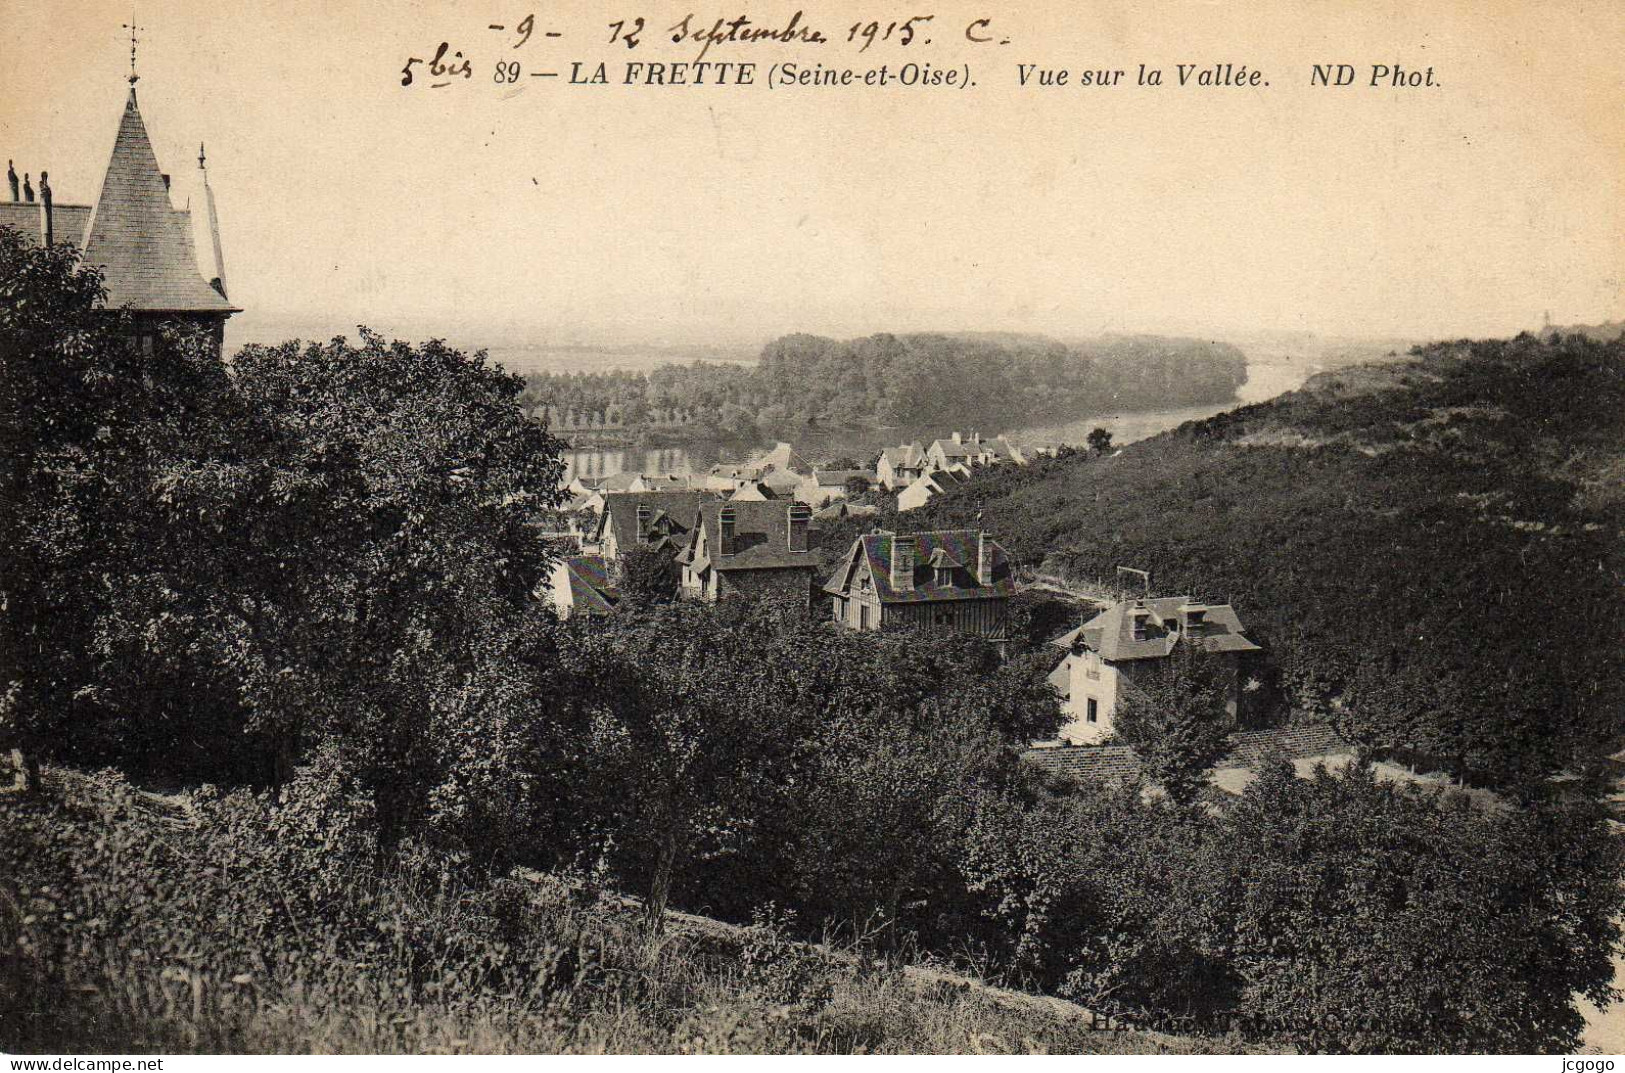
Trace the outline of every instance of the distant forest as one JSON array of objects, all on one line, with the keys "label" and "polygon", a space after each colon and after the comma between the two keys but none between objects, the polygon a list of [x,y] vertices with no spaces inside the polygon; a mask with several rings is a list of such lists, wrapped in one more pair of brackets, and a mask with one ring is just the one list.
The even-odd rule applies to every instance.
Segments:
[{"label": "distant forest", "polygon": [[998,334],[879,334],[845,341],[794,333],[767,344],[756,366],[703,363],[662,366],[649,372],[530,374],[520,403],[533,416],[546,416],[555,428],[654,428],[680,426],[723,437],[747,437],[808,427],[943,426],[989,431],[1126,410],[1160,409],[1229,401],[1247,377],[1245,355],[1227,343],[1145,336],[1109,336],[1073,345],[1037,336]]}]

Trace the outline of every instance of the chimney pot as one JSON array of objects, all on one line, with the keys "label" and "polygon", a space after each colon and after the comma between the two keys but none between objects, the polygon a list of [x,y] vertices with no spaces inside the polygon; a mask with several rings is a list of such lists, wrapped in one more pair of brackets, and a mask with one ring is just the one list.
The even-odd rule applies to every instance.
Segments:
[{"label": "chimney pot", "polygon": [[14,168],[14,162],[8,159],[8,172],[7,174],[10,192],[11,201],[17,203],[20,199],[19,180]]},{"label": "chimney pot", "polygon": [[29,174],[25,172],[23,180],[23,189],[25,201],[32,204],[35,200],[34,189],[31,183]]}]

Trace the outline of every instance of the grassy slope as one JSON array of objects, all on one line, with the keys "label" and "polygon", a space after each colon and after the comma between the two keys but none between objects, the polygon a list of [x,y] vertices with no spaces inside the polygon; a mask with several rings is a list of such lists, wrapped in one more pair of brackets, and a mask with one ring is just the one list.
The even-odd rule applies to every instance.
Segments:
[{"label": "grassy slope", "polygon": [[[1418,708],[1483,711],[1489,720],[1522,703],[1560,717],[1513,719],[1489,732],[1507,737],[1509,751],[1548,754],[1596,747],[1592,737],[1616,728],[1625,633],[1617,601],[1625,571],[1625,345],[1513,343],[1439,345],[1406,363],[1345,369],[1318,377],[1299,392],[1188,425],[1104,459],[1067,459],[1020,474],[995,470],[927,509],[895,519],[913,529],[974,525],[994,531],[1021,560],[1080,580],[1110,580],[1117,565],[1150,568],[1156,590],[1232,600],[1254,632],[1270,645],[1293,699],[1312,707],[1346,698],[1356,681],[1370,722],[1361,732],[1387,746],[1422,744],[1453,749],[1470,733],[1407,743],[1402,688]],[[1469,761],[1490,766],[1506,758],[1468,756]]]},{"label": "grassy slope", "polygon": [[673,913],[664,938],[649,940],[636,905],[612,896],[585,898],[541,876],[478,884],[454,881],[431,865],[388,876],[341,866],[316,872],[343,852],[319,826],[275,829],[271,845],[255,844],[275,823],[263,802],[223,809],[219,799],[135,795],[114,776],[85,777],[58,771],[39,800],[0,792],[0,1052],[200,1053],[1183,1053],[1224,1048],[1222,1043],[1140,1032],[1092,1032],[1086,1013],[1070,1003],[1000,990],[942,972],[865,969],[851,958],[788,941],[772,926],[740,928]]}]

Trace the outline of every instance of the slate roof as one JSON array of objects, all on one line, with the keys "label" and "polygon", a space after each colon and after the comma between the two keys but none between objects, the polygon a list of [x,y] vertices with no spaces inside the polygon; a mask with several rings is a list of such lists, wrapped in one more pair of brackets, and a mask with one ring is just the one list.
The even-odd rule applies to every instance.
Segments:
[{"label": "slate roof", "polygon": [[[32,244],[43,244],[44,234],[41,202],[0,201],[0,226],[16,230]],[[62,203],[56,200],[53,204],[53,221],[54,239],[82,246],[86,228],[93,210],[92,206]]]},{"label": "slate roof", "polygon": [[791,471],[783,470],[775,470],[764,475],[760,480],[760,484],[764,485],[776,495],[783,496],[793,494],[801,485],[804,478]]},{"label": "slate roof", "polygon": [[948,469],[944,469],[925,474],[911,483],[909,487],[925,482],[938,493],[947,492],[964,483],[967,479],[962,473]]},{"label": "slate roof", "polygon": [[895,469],[902,468],[920,468],[925,464],[927,451],[920,443],[915,443],[882,449],[882,458]]},{"label": "slate roof", "polygon": [[694,518],[702,503],[713,498],[707,493],[699,491],[654,491],[650,492],[609,492],[604,494],[604,505],[595,539],[602,540],[612,529],[622,546],[630,546],[640,541],[641,537],[637,530],[638,507],[646,507],[651,510],[650,527],[655,528],[656,519],[665,519],[670,527],[685,533],[692,528]]},{"label": "slate roof", "polygon": [[601,556],[577,556],[565,559],[566,574],[570,588],[570,605],[573,610],[585,613],[609,613],[619,600],[617,589],[610,580],[608,565]]},{"label": "slate roof", "polygon": [[[953,530],[911,534],[916,540],[916,561],[913,590],[898,590],[892,586],[891,570],[896,533],[884,532],[861,535],[825,584],[824,591],[844,595],[856,581],[861,563],[867,562],[879,600],[886,603],[908,603],[1010,597],[1016,593],[1014,573],[1006,551],[995,540],[975,530]],[[991,584],[981,584],[976,576],[979,537],[991,544]],[[952,570],[948,584],[938,584],[932,561],[937,560]]]},{"label": "slate roof", "polygon": [[137,106],[133,85],[128,97],[99,198],[87,225],[83,245],[85,262],[103,267],[108,307],[128,307],[139,311],[232,313],[239,311],[200,276],[193,247],[189,212],[173,209],[158,163]]},{"label": "slate roof", "polygon": [[844,489],[849,480],[860,478],[871,483],[876,482],[876,475],[872,472],[859,469],[849,470],[815,469],[810,479],[820,487],[830,487]]},{"label": "slate roof", "polygon": [[980,441],[966,439],[956,443],[950,439],[940,439],[933,442],[931,450],[936,451],[949,458],[961,458],[982,455],[986,449]]},{"label": "slate roof", "polygon": [[844,498],[839,498],[813,514],[813,522],[835,522],[851,517],[872,517],[878,513],[878,507],[865,504],[854,504]]},{"label": "slate roof", "polygon": [[[810,534],[807,550],[793,551],[789,549],[789,517],[792,510],[805,512],[810,520],[810,513],[804,504],[782,501],[725,501],[710,500],[701,505],[699,526],[678,558],[698,571],[710,567],[721,571],[795,568],[816,570],[824,567],[822,553],[812,542]],[[720,514],[723,509],[733,510],[735,520],[735,551],[725,555],[720,553]],[[701,526],[704,530],[706,550],[703,556],[698,550],[698,530]]]},{"label": "slate roof", "polygon": [[[1132,612],[1142,601],[1119,601],[1076,628],[1052,640],[1051,644],[1072,651],[1086,647],[1110,662],[1162,658],[1171,654],[1182,633],[1167,623],[1182,621],[1181,609],[1194,603],[1189,596],[1148,598],[1142,604],[1149,613],[1143,639],[1135,640]],[[1240,652],[1261,651],[1261,647],[1244,637],[1244,628],[1229,604],[1195,604],[1204,609],[1203,621],[1184,631],[1186,638],[1208,652]]]},{"label": "slate roof", "polygon": [[647,491],[703,490],[709,487],[706,477],[690,474],[642,474],[641,479]]},{"label": "slate roof", "polygon": [[803,475],[811,471],[812,467],[796,453],[789,443],[781,441],[770,451],[754,460],[750,463],[758,473],[775,472],[791,472]]}]

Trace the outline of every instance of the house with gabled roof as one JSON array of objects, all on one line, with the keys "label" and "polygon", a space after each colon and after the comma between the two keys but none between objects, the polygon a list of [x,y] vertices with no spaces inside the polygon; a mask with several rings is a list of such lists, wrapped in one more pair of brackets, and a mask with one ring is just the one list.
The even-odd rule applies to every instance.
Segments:
[{"label": "house with gabled roof", "polygon": [[858,481],[865,487],[872,487],[878,479],[875,473],[863,470],[815,468],[812,473],[803,478],[794,492],[794,498],[811,506],[816,510],[848,495],[849,486]]},{"label": "house with gabled roof", "polygon": [[165,326],[178,325],[201,328],[217,356],[222,348],[225,320],[240,310],[227,299],[217,215],[201,145],[198,162],[207,232],[205,249],[208,275],[200,267],[190,209],[172,205],[169,174],[162,172],[140,112],[133,75],[96,205],[56,203],[46,172],[41,170],[38,202],[28,172],[24,174],[21,194],[14,164],[8,162],[9,201],[0,201],[0,226],[17,230],[28,242],[46,245],[66,242],[82,249],[84,263],[102,269],[107,309],[129,311],[136,344],[149,352],[158,344]]},{"label": "house with gabled roof", "polygon": [[939,496],[958,488],[967,478],[968,472],[962,467],[933,471],[916,479],[898,494],[897,511],[904,512],[920,508]]},{"label": "house with gabled roof", "polygon": [[780,441],[772,450],[741,463],[719,462],[711,467],[710,475],[740,484],[764,481],[774,475],[780,475],[785,484],[785,493],[794,489],[791,481],[798,482],[802,476],[812,472],[812,466],[795,451],[790,443]]},{"label": "house with gabled roof", "polygon": [[824,584],[833,620],[850,629],[877,630],[892,624],[1004,640],[1010,598],[1016,594],[1014,572],[1006,550],[986,533],[972,529],[901,534],[884,529],[859,536]]},{"label": "house with gabled roof", "polygon": [[1063,697],[1063,712],[1069,720],[1061,729],[1061,740],[1074,744],[1094,744],[1111,738],[1117,706],[1138,680],[1165,672],[1170,659],[1182,645],[1219,658],[1226,662],[1229,691],[1227,710],[1233,722],[1238,718],[1250,659],[1263,648],[1248,638],[1236,612],[1228,603],[1204,603],[1185,596],[1117,600],[1079,626],[1049,642],[1067,653],[1048,678]]},{"label": "house with gabled roof", "polygon": [[884,448],[877,462],[876,474],[880,484],[885,490],[895,492],[905,487],[925,474],[927,448],[916,442],[895,447]]},{"label": "house with gabled roof", "polygon": [[583,543],[610,561],[617,560],[626,550],[636,547],[670,546],[673,552],[685,542],[701,503],[715,498],[708,493],[696,491],[659,491],[655,492],[611,492],[604,495],[604,505],[596,527]]},{"label": "house with gabled roof", "polygon": [[927,474],[938,471],[960,467],[968,469],[996,461],[996,452],[976,433],[965,435],[955,430],[949,438],[934,440],[927,450],[925,470]]},{"label": "house with gabled roof", "polygon": [[813,518],[814,525],[832,525],[853,518],[861,518],[872,517],[878,514],[880,508],[871,504],[855,504],[844,498],[834,501],[814,513]]},{"label": "house with gabled roof", "polygon": [[988,440],[973,432],[967,436],[956,431],[949,438],[935,440],[926,451],[925,470],[927,474],[944,470],[956,470],[967,472],[981,466],[1004,464],[1024,465],[1030,460],[1023,449],[1012,443],[1003,434]]},{"label": "house with gabled roof", "polygon": [[676,559],[682,568],[681,589],[686,596],[711,602],[730,596],[781,596],[810,604],[815,583],[823,567],[822,553],[812,544],[811,507],[790,500],[712,501],[701,504],[696,521]]}]

